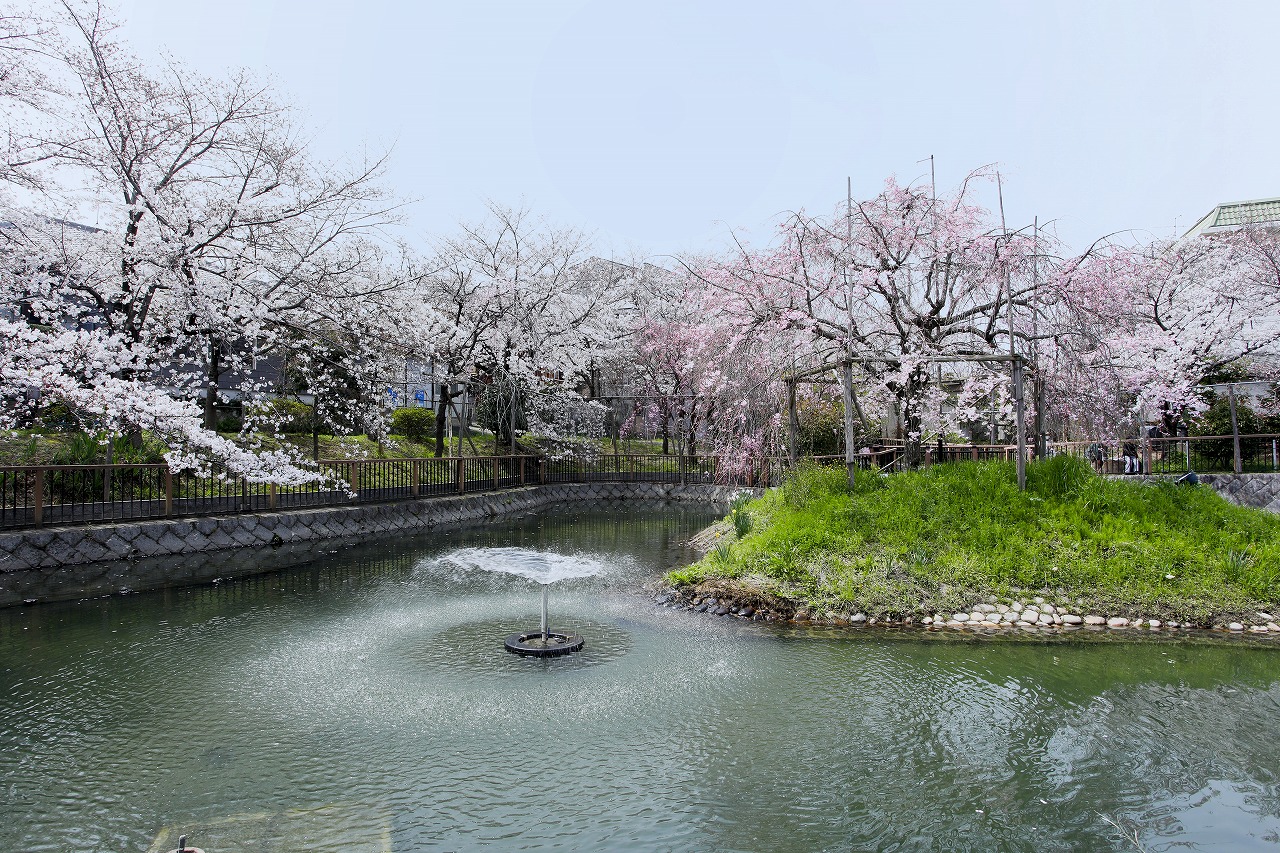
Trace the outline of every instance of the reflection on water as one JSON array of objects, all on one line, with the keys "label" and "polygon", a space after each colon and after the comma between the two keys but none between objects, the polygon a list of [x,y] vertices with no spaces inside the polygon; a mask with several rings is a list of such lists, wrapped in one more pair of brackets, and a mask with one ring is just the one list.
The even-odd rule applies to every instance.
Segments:
[{"label": "reflection on water", "polygon": [[[680,544],[708,520],[704,512],[670,509],[547,513],[503,526],[340,549],[292,572],[212,587],[0,612],[0,850],[171,850],[180,831],[209,851],[590,850],[1132,850],[1121,833],[1135,833],[1145,850],[1270,850],[1280,839],[1278,653],[1232,645],[916,641],[872,633],[794,632],[655,608],[635,592],[645,581],[687,557]],[[590,557],[603,571],[558,582],[552,591],[554,622],[588,637],[582,654],[540,661],[504,653],[502,637],[537,620],[541,589],[535,578],[471,568],[441,557],[480,548]]]}]

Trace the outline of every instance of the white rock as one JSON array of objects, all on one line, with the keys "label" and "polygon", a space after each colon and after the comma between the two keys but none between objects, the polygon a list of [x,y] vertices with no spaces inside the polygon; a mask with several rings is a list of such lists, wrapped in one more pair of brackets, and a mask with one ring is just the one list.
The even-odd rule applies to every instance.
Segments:
[{"label": "white rock", "polygon": [[1005,623],[1014,623],[1018,621],[1019,617],[1017,613],[1009,611],[1001,615],[1001,620]]},{"label": "white rock", "polygon": [[1072,625],[1078,625],[1082,624],[1084,620],[1081,616],[1073,614],[1065,614],[1060,617],[1063,624]]},{"label": "white rock", "polygon": [[969,614],[969,622],[980,622],[984,621],[985,617],[984,613],[975,611]]},{"label": "white rock", "polygon": [[1041,605],[1045,603],[1045,598],[1038,596],[1032,599],[1034,604]]},{"label": "white rock", "polygon": [[1021,616],[1028,621],[1037,621],[1041,612],[1037,609],[1032,607],[1028,607],[1021,612]]},{"label": "white rock", "polygon": [[964,626],[964,623],[959,622],[952,620],[945,623],[946,627],[951,627],[956,628]]},{"label": "white rock", "polygon": [[1043,625],[1053,625],[1053,617],[1049,614],[1045,613],[1041,613],[1038,618],[1038,622]]},{"label": "white rock", "polygon": [[969,621],[969,613],[956,613],[951,617],[951,621],[959,623],[963,623]]},{"label": "white rock", "polygon": [[1062,620],[1060,615],[1055,613],[1051,617],[1053,624],[1058,625],[1062,624]]},{"label": "white rock", "polygon": [[1166,627],[1175,628],[1179,627],[1180,623],[1174,620],[1170,620],[1170,621],[1166,623]]},{"label": "white rock", "polygon": [[928,625],[933,623],[933,618],[929,616],[923,617],[922,623]]},{"label": "white rock", "polygon": [[1236,632],[1244,630],[1244,626],[1238,622],[1232,622],[1227,626],[1230,631]]},{"label": "white rock", "polygon": [[995,612],[1002,614],[1008,613],[1011,609],[1006,605],[1000,604],[995,607]]},{"label": "white rock", "polygon": [[1129,626],[1129,619],[1122,617],[1112,617],[1106,620],[1106,625],[1110,628],[1121,628]]},{"label": "white rock", "polygon": [[1271,614],[1264,612],[1260,611],[1255,614],[1260,621],[1265,623],[1275,621],[1276,617]]},{"label": "white rock", "polygon": [[1056,614],[1058,611],[1053,604],[1043,604],[1040,608],[1041,612],[1052,614]]},{"label": "white rock", "polygon": [[1016,613],[1023,610],[1023,604],[1018,601],[1014,601],[1010,606],[1010,610]]},{"label": "white rock", "polygon": [[1248,630],[1253,633],[1266,633],[1268,630],[1265,625],[1251,625]]},{"label": "white rock", "polygon": [[1085,625],[1102,625],[1106,623],[1106,619],[1097,615],[1086,615],[1083,620]]},{"label": "white rock", "polygon": [[850,618],[850,622],[856,624],[860,624],[867,621],[867,617],[866,614],[860,612],[855,614]]},{"label": "white rock", "polygon": [[1267,624],[1268,630],[1272,632],[1280,632],[1280,625],[1273,621]]},{"label": "white rock", "polygon": [[1150,619],[1147,623],[1150,628],[1160,628],[1162,624],[1161,620],[1154,619]]}]

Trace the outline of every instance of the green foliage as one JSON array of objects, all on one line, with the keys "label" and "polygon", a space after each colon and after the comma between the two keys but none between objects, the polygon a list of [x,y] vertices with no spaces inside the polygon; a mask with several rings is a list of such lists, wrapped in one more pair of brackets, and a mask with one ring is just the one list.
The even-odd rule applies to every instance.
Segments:
[{"label": "green foliage", "polygon": [[[1229,397],[1209,393],[1210,405],[1191,425],[1190,434],[1200,436],[1230,436],[1232,432]],[[1243,435],[1259,433],[1263,431],[1263,421],[1243,399],[1238,398],[1236,407],[1239,432]]]},{"label": "green foliage", "polygon": [[290,435],[310,434],[312,430],[313,408],[299,401],[286,398],[275,398],[256,405],[257,412],[265,415],[270,422],[279,424],[278,431],[283,434]]},{"label": "green foliage", "polygon": [[749,534],[752,528],[752,520],[750,515],[745,506],[735,506],[731,511],[730,515],[736,535],[740,539]]},{"label": "green foliage", "polygon": [[129,437],[117,436],[108,442],[100,436],[79,432],[69,434],[54,453],[49,464],[62,465],[87,465],[106,464],[109,458],[113,464],[150,464],[164,462],[163,454],[167,449],[163,443],[145,436],[138,447]]},{"label": "green foliage", "polygon": [[60,432],[73,432],[81,429],[80,419],[69,407],[62,403],[56,403],[41,408],[37,420],[39,426],[45,429]]},{"label": "green foliage", "polygon": [[435,417],[433,412],[429,409],[421,407],[413,408],[399,408],[393,412],[391,420],[391,433],[405,438],[412,442],[420,444],[426,444],[434,440],[435,434]]},{"label": "green foliage", "polygon": [[799,454],[807,456],[836,455],[843,452],[844,427],[843,416],[843,403],[839,400],[815,400],[800,406],[798,413],[799,428],[797,437]]},{"label": "green foliage", "polygon": [[980,596],[1030,588],[1082,599],[1107,612],[1139,611],[1155,616],[1207,619],[1211,614],[1280,603],[1280,517],[1228,504],[1209,488],[1109,480],[1095,475],[1087,462],[1065,456],[1029,464],[1027,492],[1018,492],[1012,463],[958,463],[887,476],[861,472],[850,489],[844,470],[802,466],[781,486],[741,510],[754,520],[752,535],[733,544],[729,554],[704,561],[670,578],[756,575],[773,579],[788,593],[822,606],[853,607],[872,613],[932,612],[970,604]]}]

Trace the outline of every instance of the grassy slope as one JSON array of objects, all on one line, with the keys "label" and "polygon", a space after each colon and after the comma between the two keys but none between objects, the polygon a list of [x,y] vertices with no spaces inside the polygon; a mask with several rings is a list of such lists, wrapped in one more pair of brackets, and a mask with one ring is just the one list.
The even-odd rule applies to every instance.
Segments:
[{"label": "grassy slope", "polygon": [[926,614],[965,608],[988,595],[1008,597],[1034,589],[1078,605],[1083,612],[1206,620],[1280,602],[1280,517],[1228,504],[1209,488],[1129,482],[1099,478],[1084,463],[1062,457],[1029,466],[1027,493],[1017,492],[1012,464],[956,464],[882,477],[864,472],[851,490],[841,470],[806,469],[747,508],[754,529],[740,539],[717,548],[698,564],[671,574],[670,581],[685,584],[713,577],[749,578],[816,606],[888,615]]}]

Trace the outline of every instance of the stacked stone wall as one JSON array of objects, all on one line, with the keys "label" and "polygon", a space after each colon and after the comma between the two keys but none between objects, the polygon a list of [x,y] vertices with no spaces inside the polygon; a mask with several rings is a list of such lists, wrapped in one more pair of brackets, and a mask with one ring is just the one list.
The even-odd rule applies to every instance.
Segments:
[{"label": "stacked stone wall", "polygon": [[[1245,474],[1197,474],[1199,482],[1213,489],[1226,500],[1237,505],[1268,510],[1272,512],[1280,513],[1280,474],[1270,473],[1247,473]],[[1123,476],[1118,475],[1113,478],[1143,482],[1166,482],[1176,479],[1177,475]]]},{"label": "stacked stone wall", "polygon": [[34,529],[0,534],[0,606],[186,585],[271,571],[309,560],[325,541],[356,541],[395,531],[425,531],[454,528],[568,502],[651,501],[695,502],[724,508],[740,488],[718,486],[645,483],[592,483],[584,484],[556,484],[460,496],[437,497],[391,503],[86,526]]},{"label": "stacked stone wall", "polygon": [[1212,474],[1200,475],[1200,481],[1212,487],[1225,499],[1236,504],[1280,513],[1280,474],[1258,473],[1256,474]]}]

